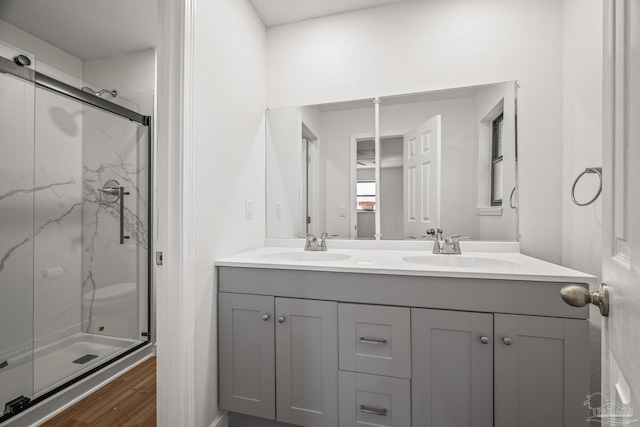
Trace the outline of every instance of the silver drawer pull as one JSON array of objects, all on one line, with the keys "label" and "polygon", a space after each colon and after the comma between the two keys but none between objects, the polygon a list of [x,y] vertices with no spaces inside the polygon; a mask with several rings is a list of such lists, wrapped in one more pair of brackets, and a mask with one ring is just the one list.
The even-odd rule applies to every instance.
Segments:
[{"label": "silver drawer pull", "polygon": [[385,345],[387,344],[387,340],[385,339],[380,339],[370,338],[360,337],[359,340],[362,343],[370,344]]},{"label": "silver drawer pull", "polygon": [[368,407],[364,405],[360,405],[360,410],[361,412],[371,414],[383,416],[387,416],[387,409],[381,409]]}]

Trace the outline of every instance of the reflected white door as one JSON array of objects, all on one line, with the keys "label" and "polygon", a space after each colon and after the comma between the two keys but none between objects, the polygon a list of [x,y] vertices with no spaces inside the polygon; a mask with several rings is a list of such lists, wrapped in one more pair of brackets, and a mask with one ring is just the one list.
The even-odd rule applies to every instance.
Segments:
[{"label": "reflected white door", "polygon": [[428,228],[438,228],[440,221],[440,208],[441,204],[440,185],[441,151],[441,115],[436,115],[408,132],[404,136],[404,156],[403,165],[404,187],[404,203],[403,214],[404,232],[405,238],[420,238]]},{"label": "reflected white door", "polygon": [[[640,32],[640,4],[637,0],[605,1],[604,75],[603,164],[604,189],[603,195],[603,281],[609,286],[611,306],[609,317],[602,319],[602,394],[613,401],[608,405],[622,410],[614,417],[620,422],[630,418],[637,421],[640,415],[640,309],[640,217],[640,137]],[[600,408],[606,401],[590,401],[591,408]],[[631,409],[635,411],[635,416],[626,417]]]}]

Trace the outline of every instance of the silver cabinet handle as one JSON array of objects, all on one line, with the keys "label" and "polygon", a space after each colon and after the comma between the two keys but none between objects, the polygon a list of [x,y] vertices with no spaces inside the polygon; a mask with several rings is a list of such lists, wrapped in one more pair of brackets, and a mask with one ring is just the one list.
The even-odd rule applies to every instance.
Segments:
[{"label": "silver cabinet handle", "polygon": [[277,319],[278,322],[280,323],[284,323],[285,319],[285,317],[283,316],[279,316]]},{"label": "silver cabinet handle", "polygon": [[512,343],[513,343],[511,338],[505,337],[503,339],[503,343],[508,346],[512,345]]},{"label": "silver cabinet handle", "polygon": [[270,316],[269,314],[263,314],[262,316],[262,320],[265,321],[269,320]]},{"label": "silver cabinet handle", "polygon": [[360,405],[360,410],[361,412],[371,414],[383,416],[387,416],[387,409],[384,408],[380,409],[376,408],[368,407],[364,405]]},{"label": "silver cabinet handle", "polygon": [[385,345],[387,344],[387,340],[386,339],[382,339],[370,338],[360,337],[359,340],[361,343],[372,344],[381,345]]},{"label": "silver cabinet handle", "polygon": [[480,338],[480,342],[483,344],[488,344],[489,342],[489,338],[485,336],[483,336]]}]

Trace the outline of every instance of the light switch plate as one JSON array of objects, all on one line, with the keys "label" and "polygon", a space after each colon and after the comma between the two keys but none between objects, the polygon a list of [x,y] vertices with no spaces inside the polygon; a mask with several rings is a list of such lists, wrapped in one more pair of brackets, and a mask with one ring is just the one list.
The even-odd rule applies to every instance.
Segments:
[{"label": "light switch plate", "polygon": [[340,206],[339,211],[339,217],[346,217],[346,208],[344,206]]},{"label": "light switch plate", "polygon": [[281,218],[282,214],[282,207],[281,203],[276,203],[276,218],[279,219]]},{"label": "light switch plate", "polygon": [[252,220],[253,214],[253,201],[249,199],[248,198],[245,202],[245,212],[246,220]]}]

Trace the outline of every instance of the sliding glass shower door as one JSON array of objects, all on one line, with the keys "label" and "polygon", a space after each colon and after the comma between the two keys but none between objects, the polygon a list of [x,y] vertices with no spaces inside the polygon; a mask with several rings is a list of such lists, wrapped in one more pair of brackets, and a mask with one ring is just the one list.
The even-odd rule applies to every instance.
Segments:
[{"label": "sliding glass shower door", "polygon": [[34,279],[33,264],[34,184],[34,118],[35,88],[33,84],[13,76],[0,73],[0,291],[0,406],[0,415],[4,404],[19,396],[33,396],[34,319],[33,310]]},{"label": "sliding glass shower door", "polygon": [[[0,421],[30,402],[36,401],[104,364],[148,342],[149,338],[149,297],[150,149],[149,120],[136,121],[104,108],[99,108],[73,96],[64,96],[58,91],[7,73],[0,73],[0,268]],[[76,88],[84,86],[83,81],[53,70],[54,77]],[[116,99],[119,105],[133,111],[138,107],[123,99]]]}]

